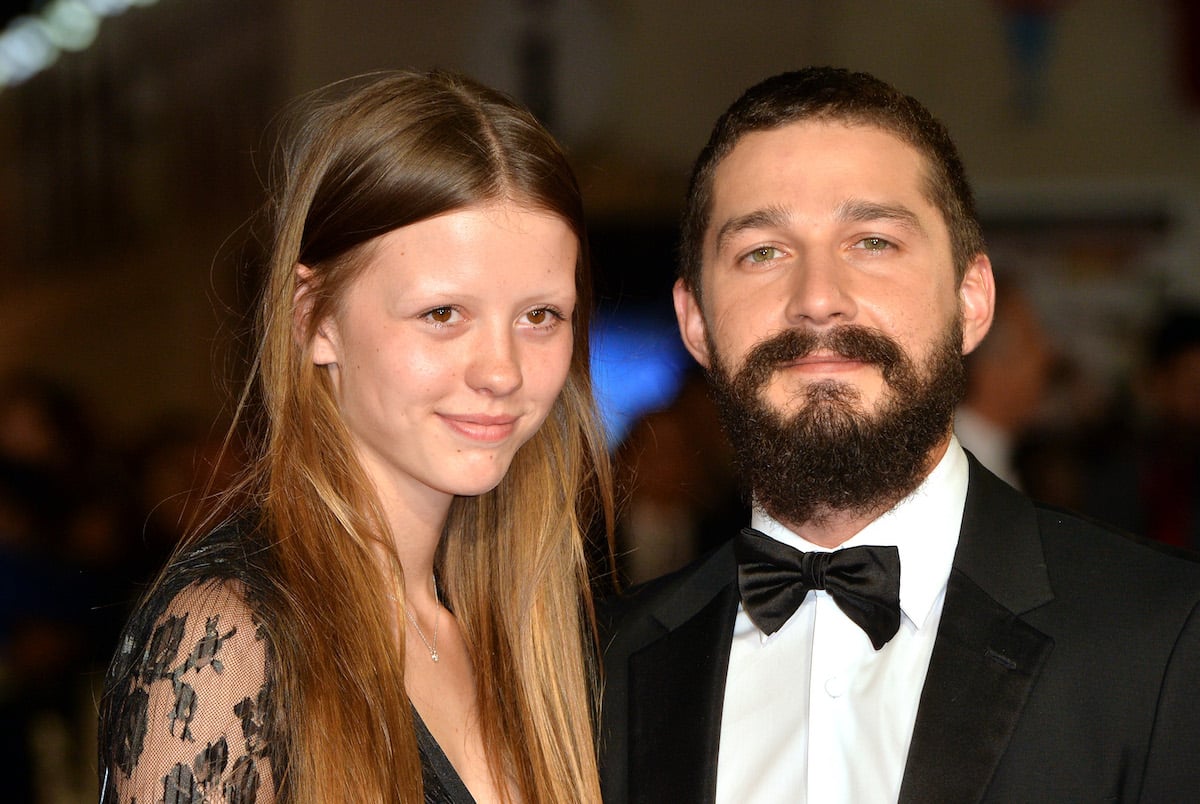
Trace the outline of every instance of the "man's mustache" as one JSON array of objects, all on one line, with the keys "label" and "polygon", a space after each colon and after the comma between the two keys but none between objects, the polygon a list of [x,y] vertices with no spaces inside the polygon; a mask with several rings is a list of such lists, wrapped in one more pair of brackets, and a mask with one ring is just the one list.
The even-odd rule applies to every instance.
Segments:
[{"label": "man's mustache", "polygon": [[766,383],[779,367],[804,358],[818,351],[833,353],[850,360],[879,366],[885,380],[889,382],[897,367],[905,364],[908,359],[899,344],[878,330],[856,325],[843,325],[832,329],[819,331],[809,328],[795,328],[782,331],[762,341],[749,351],[743,364],[737,372],[737,382],[744,387],[757,388]]}]

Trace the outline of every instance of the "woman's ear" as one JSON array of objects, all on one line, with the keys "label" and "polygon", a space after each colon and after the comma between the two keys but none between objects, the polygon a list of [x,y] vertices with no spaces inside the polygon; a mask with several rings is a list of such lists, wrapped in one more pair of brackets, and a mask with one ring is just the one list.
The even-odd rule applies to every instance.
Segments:
[{"label": "woman's ear", "polygon": [[316,302],[315,278],[311,269],[307,266],[297,263],[295,267],[295,288],[292,329],[295,342],[302,350],[309,346],[314,365],[329,365],[338,363],[339,348],[335,321],[328,317],[318,322],[313,326],[312,318]]}]

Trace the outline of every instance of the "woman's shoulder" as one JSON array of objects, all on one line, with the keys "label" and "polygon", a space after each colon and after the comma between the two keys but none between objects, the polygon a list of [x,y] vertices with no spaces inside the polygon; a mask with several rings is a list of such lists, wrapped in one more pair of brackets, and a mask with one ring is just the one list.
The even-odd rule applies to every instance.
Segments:
[{"label": "woman's shoulder", "polygon": [[101,714],[102,748],[105,764],[122,802],[135,792],[139,799],[160,800],[162,784],[215,784],[216,778],[193,778],[200,769],[220,769],[221,784],[271,786],[269,753],[271,709],[271,651],[251,586],[246,580],[245,546],[234,532],[214,532],[173,561],[124,633],[111,668]]},{"label": "woman's shoulder", "polygon": [[246,606],[269,588],[269,574],[266,542],[245,519],[229,520],[174,552],[171,558],[131,611],[122,635],[122,644],[142,638],[169,607],[182,605],[195,607],[206,603],[231,602],[206,599],[216,594],[237,595]]},{"label": "woman's shoulder", "polygon": [[240,581],[214,579],[190,584],[172,598],[153,625],[149,638],[138,644],[124,644],[126,674],[111,687],[102,708],[101,725],[106,781],[118,801],[171,800],[171,790],[238,791],[244,801],[272,801],[275,785],[273,756],[281,746],[273,744],[270,651]]},{"label": "woman's shoulder", "polygon": [[269,586],[268,548],[247,520],[243,518],[226,522],[174,555],[151,588],[132,612],[121,635],[110,673],[110,681],[142,673],[149,653],[175,643],[199,623],[212,623],[212,628],[219,629],[223,623],[247,632],[262,633],[262,599]]},{"label": "woman's shoulder", "polygon": [[[128,633],[118,652],[127,655],[128,678],[133,687],[147,687],[168,680],[173,691],[190,688],[194,694],[201,685],[213,694],[240,699],[251,692],[256,695],[266,684],[270,652],[259,615],[247,596],[245,587],[239,580],[216,577],[191,583],[172,596],[157,614],[142,639],[136,640]],[[182,716],[188,714],[182,709],[175,714]]]},{"label": "woman's shoulder", "polygon": [[249,591],[262,588],[270,572],[271,553],[264,525],[259,518],[250,513],[224,522],[174,555],[168,564],[160,581],[161,586],[174,592],[198,581],[213,580],[238,580]]}]

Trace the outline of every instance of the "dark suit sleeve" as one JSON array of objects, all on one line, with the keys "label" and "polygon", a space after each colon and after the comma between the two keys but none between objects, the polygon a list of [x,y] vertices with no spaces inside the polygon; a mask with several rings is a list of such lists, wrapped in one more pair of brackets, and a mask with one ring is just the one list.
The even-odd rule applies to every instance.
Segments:
[{"label": "dark suit sleeve", "polygon": [[1200,603],[1192,609],[1174,647],[1164,678],[1156,714],[1140,802],[1176,802],[1194,799],[1200,792],[1200,681]]}]

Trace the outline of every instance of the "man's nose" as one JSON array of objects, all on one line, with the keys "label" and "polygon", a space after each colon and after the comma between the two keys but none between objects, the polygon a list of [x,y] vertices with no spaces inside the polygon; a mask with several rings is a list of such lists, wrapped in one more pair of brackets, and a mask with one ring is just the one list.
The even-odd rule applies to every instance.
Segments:
[{"label": "man's nose", "polygon": [[787,278],[787,297],[786,314],[788,323],[794,326],[807,325],[819,327],[851,321],[857,311],[857,306],[849,290],[850,270],[836,254],[824,250],[814,249],[807,252],[791,266],[790,274]]}]

